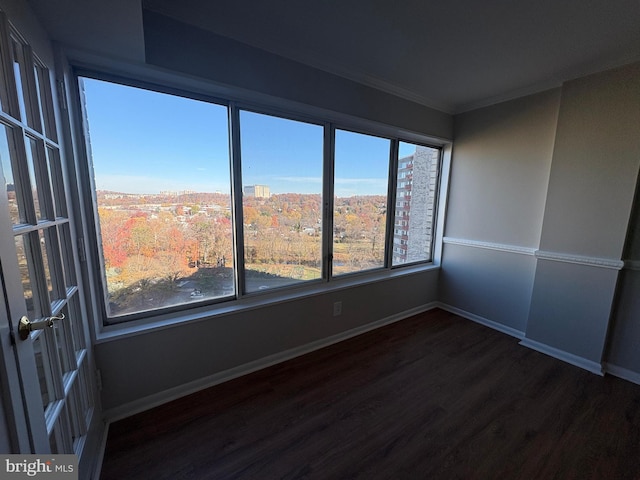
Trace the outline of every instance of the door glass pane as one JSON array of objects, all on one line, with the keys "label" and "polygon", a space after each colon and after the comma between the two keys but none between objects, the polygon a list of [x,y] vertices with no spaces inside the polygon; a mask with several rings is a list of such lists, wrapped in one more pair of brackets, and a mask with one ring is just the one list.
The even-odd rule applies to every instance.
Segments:
[{"label": "door glass pane", "polygon": [[35,278],[32,271],[32,264],[27,259],[27,252],[30,252],[29,247],[30,242],[28,235],[21,235],[15,237],[16,250],[24,295],[28,317],[33,320],[42,316],[41,309],[39,303],[35,297],[33,289],[35,286],[32,281],[32,278]]},{"label": "door glass pane", "polygon": [[73,449],[72,430],[68,414],[66,403],[65,406],[62,408],[50,434],[50,444],[52,449],[52,453],[63,454],[70,454],[74,453]]},{"label": "door glass pane", "polygon": [[87,361],[84,361],[78,371],[78,385],[80,400],[80,404],[86,428],[88,427],[90,418],[89,417],[90,411],[93,406],[92,398],[89,392],[91,392],[89,365]]},{"label": "door glass pane", "polygon": [[45,267],[45,275],[47,275],[47,286],[51,288],[50,293],[50,298],[51,302],[58,300],[62,300],[66,299],[66,287],[64,279],[60,247],[60,242],[58,236],[58,229],[54,226],[40,231],[40,243],[42,251],[42,256]]},{"label": "door glass pane", "polygon": [[321,245],[322,231],[323,126],[301,122],[245,111],[240,113],[243,193],[245,284],[246,291],[251,292],[322,278],[322,249]]},{"label": "door glass pane", "polygon": [[39,243],[41,251],[43,263],[44,279],[46,283],[46,286],[50,301],[52,302],[57,298],[54,294],[51,276],[50,262],[50,258],[47,251],[47,242],[43,230],[39,230]]},{"label": "door glass pane", "polygon": [[52,378],[52,374],[48,360],[48,356],[46,352],[45,337],[42,332],[39,332],[33,342],[34,355],[42,399],[43,411],[55,398]]},{"label": "door glass pane", "polygon": [[85,341],[83,333],[81,311],[77,290],[68,301],[65,314],[67,317],[65,321],[69,326],[69,331],[71,338],[74,352],[77,358],[85,348]]},{"label": "door glass pane", "polygon": [[39,129],[34,121],[34,117],[30,102],[28,78],[26,67],[25,50],[25,46],[16,39],[12,37],[12,53],[13,67],[18,97],[18,102],[20,113],[20,119],[28,124],[31,128]]},{"label": "door glass pane", "polygon": [[[6,113],[10,113],[10,105],[8,91],[7,86],[10,79],[11,73],[6,71],[5,68],[4,62],[0,62],[0,109]],[[5,44],[0,45],[0,58],[3,58],[3,50],[5,50]]]},{"label": "door glass pane", "polygon": [[228,296],[235,294],[232,243],[228,111],[226,107],[190,99],[92,79],[85,78],[80,80],[84,89],[97,204],[108,316],[112,317]]},{"label": "door glass pane", "polygon": [[36,84],[36,92],[39,106],[45,129],[45,133],[47,137],[55,141],[56,137],[55,120],[54,116],[49,71],[46,67],[36,64],[34,67],[34,76]]},{"label": "door glass pane", "polygon": [[3,178],[2,181],[7,197],[10,216],[13,224],[26,223],[23,204],[19,205],[18,193],[19,185],[17,186],[14,171],[14,163],[16,160],[15,155],[16,153],[13,142],[13,133],[12,129],[0,123],[0,162],[1,174]]},{"label": "door glass pane", "polygon": [[398,265],[415,262],[431,261],[433,227],[435,216],[435,203],[440,153],[440,149],[400,142],[396,190],[392,265]]},{"label": "door glass pane", "polygon": [[61,313],[65,314],[65,319],[54,322],[53,329],[56,348],[56,352],[60,362],[61,372],[62,376],[76,369],[75,355],[70,354],[70,348],[68,344],[70,340],[70,336],[67,312],[64,309]]},{"label": "door glass pane", "polygon": [[73,245],[70,230],[70,226],[67,222],[59,226],[60,244],[62,255],[65,283],[65,287],[70,288],[77,285],[74,260],[72,251]]},{"label": "door glass pane", "polygon": [[36,216],[38,220],[54,219],[53,210],[51,203],[50,188],[50,182],[48,178],[48,174],[41,155],[45,152],[39,150],[39,142],[30,137],[25,137],[25,143],[27,163],[28,167]]},{"label": "door glass pane", "polygon": [[385,240],[390,149],[390,140],[352,132],[336,130],[335,142],[333,263],[332,270],[334,275],[357,272],[382,267],[385,263]]},{"label": "door glass pane", "polygon": [[46,147],[47,156],[47,164],[51,190],[53,194],[54,203],[55,217],[67,217],[67,209],[61,165],[59,151],[49,146]]}]

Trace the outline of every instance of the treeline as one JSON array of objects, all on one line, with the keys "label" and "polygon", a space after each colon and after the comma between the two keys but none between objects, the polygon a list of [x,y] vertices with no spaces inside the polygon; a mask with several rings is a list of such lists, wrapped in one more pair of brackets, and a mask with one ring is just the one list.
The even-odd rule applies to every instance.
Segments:
[{"label": "treeline", "polygon": [[[178,203],[176,195],[159,195],[129,196],[112,192],[99,192],[98,199],[102,247],[109,288],[112,292],[140,281],[175,280],[193,274],[195,267],[229,267],[233,265],[232,229],[228,195],[209,193],[192,193],[181,195]],[[284,276],[307,278],[319,275],[322,251],[321,243],[323,207],[320,195],[300,194],[277,194],[269,198],[243,197],[245,245],[245,260],[248,268],[262,269]],[[366,268],[377,263],[384,252],[384,235],[386,223],[386,196],[359,196],[334,199],[334,239],[345,247],[334,253],[340,258],[341,264],[348,264],[351,269]],[[213,204],[221,208],[210,209]]]}]

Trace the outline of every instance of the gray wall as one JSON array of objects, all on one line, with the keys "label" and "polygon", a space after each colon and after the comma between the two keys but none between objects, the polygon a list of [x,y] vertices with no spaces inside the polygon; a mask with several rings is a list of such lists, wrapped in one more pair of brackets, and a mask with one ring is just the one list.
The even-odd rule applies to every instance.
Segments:
[{"label": "gray wall", "polygon": [[[451,182],[439,298],[443,302],[469,314],[524,333],[525,344],[596,371],[604,359],[637,375],[640,380],[640,309],[637,261],[624,271],[617,297],[616,288],[640,163],[640,63],[567,82],[561,88],[459,115],[454,118],[454,140]],[[634,239],[627,247],[627,260],[637,259],[640,247]],[[615,322],[610,322],[614,298],[618,299]],[[607,358],[602,358],[608,334],[611,338]],[[636,212],[634,225],[640,223]]]},{"label": "gray wall", "polygon": [[624,369],[624,371],[635,373],[635,382],[640,382],[640,320],[640,183],[637,184],[634,208],[628,234],[627,243],[624,256],[626,265],[619,280],[614,312],[607,351],[606,360],[610,367]]},{"label": "gray wall", "polygon": [[[449,238],[466,241],[466,245],[446,243],[444,247],[440,291],[440,299],[446,304],[522,332],[526,329],[535,268],[535,259],[532,254],[539,244],[560,99],[560,89],[549,91],[455,116],[454,142],[448,207],[445,234]],[[521,253],[514,253],[513,248],[526,250]],[[482,248],[487,244],[495,249]]]},{"label": "gray wall", "polygon": [[[582,358],[589,362],[601,364],[618,275],[616,268],[608,268],[622,257],[640,163],[640,63],[567,82],[563,88],[540,246],[541,250],[566,257],[559,262],[540,258],[537,266],[530,314],[526,335],[530,339]],[[571,261],[571,256],[577,256],[577,261]]]},{"label": "gray wall", "polygon": [[[120,409],[145,397],[151,397],[191,382],[195,382],[231,369],[292,349],[417,308],[437,300],[438,269],[429,271],[280,303],[238,313],[212,316],[201,321],[183,324],[138,335],[125,336],[95,346],[97,363],[101,371],[103,386],[103,408],[107,410]],[[335,317],[331,314],[334,301],[343,301],[342,315]]]},{"label": "gray wall", "polygon": [[150,64],[241,88],[354,116],[449,140],[452,133],[452,117],[447,114],[299,63],[177,21],[158,13],[143,10],[146,61]]}]

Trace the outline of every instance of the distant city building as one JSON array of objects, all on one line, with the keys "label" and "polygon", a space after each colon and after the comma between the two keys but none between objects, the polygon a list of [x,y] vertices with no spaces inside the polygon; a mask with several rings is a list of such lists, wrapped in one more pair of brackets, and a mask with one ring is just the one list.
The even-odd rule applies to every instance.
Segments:
[{"label": "distant city building", "polygon": [[197,192],[193,190],[184,190],[182,191],[160,191],[160,195],[170,196],[174,196],[187,195],[194,194]]},{"label": "distant city building", "polygon": [[439,149],[417,146],[416,152],[412,155],[399,159],[397,183],[397,192],[395,210],[393,256],[393,264],[399,264],[425,260],[430,254],[431,248],[437,173],[439,161]]},{"label": "distant city building", "polygon": [[270,198],[270,190],[269,186],[265,185],[252,185],[244,187],[244,195],[247,196],[259,198]]}]

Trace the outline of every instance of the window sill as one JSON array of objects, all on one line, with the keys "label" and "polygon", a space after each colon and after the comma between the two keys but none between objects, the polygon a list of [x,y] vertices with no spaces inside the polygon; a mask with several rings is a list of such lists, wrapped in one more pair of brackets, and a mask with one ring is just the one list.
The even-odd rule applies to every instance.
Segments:
[{"label": "window sill", "polygon": [[214,317],[218,317],[251,310],[277,304],[362,286],[405,276],[437,270],[441,267],[433,263],[355,274],[334,278],[329,282],[316,282],[298,287],[290,287],[262,293],[253,294],[242,298],[216,304],[208,305],[170,314],[159,315],[155,317],[141,320],[135,320],[115,325],[103,326],[97,330],[95,344],[99,344],[149,332],[169,328],[186,323],[210,320]]}]

